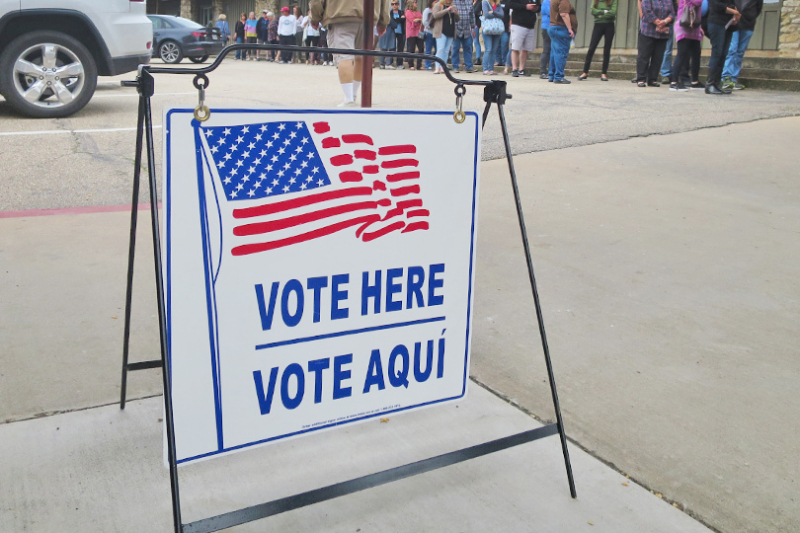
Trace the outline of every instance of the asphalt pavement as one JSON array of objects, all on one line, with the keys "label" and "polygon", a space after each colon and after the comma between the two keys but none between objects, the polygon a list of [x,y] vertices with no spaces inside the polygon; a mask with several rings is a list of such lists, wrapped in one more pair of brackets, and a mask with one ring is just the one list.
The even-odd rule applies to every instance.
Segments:
[{"label": "asphalt pavement", "polygon": [[[800,288],[795,274],[800,252],[800,191],[793,154],[800,127],[800,115],[800,94],[748,90],[723,98],[595,80],[558,87],[537,78],[509,78],[508,120],[566,425],[576,456],[579,502],[571,508],[554,438],[472,468],[465,466],[277,519],[281,530],[310,531],[332,516],[335,531],[484,531],[490,527],[502,531],[695,531],[707,526],[722,532],[795,531],[800,523],[797,489],[800,433],[790,422],[800,409],[797,397]],[[75,499],[80,510],[139,475],[140,481],[112,500],[114,513],[77,512],[60,531],[133,531],[137,514],[151,508],[168,529],[167,473],[160,469],[159,399],[135,401],[124,417],[111,405],[118,397],[127,236],[137,99],[134,90],[105,79],[84,112],[65,120],[32,120],[15,117],[0,100],[0,267],[3,306],[0,310],[0,440],[3,444],[0,531],[49,531]],[[472,415],[452,444],[497,437],[485,419],[500,418],[513,430],[553,416],[535,324],[497,120],[491,117],[484,136],[474,337]],[[212,107],[330,108],[340,101],[334,68],[227,61],[211,78],[206,102]],[[442,77],[413,71],[375,71],[375,108],[454,109],[453,86]],[[158,351],[147,211],[142,211],[134,299],[133,359],[151,359]],[[155,80],[154,115],[158,127],[165,106],[194,107],[197,97],[189,77],[162,75]],[[420,443],[402,458],[423,457],[437,438],[425,427],[437,427],[448,414],[432,412],[395,418]],[[198,489],[188,494],[215,509],[258,497],[227,486],[223,497]],[[131,376],[130,397],[146,398],[160,393],[160,373],[151,369]],[[266,454],[256,451],[257,461],[290,487],[313,487],[315,465],[299,485]],[[468,87],[465,108],[481,111],[481,90]],[[51,439],[53,427],[77,427],[61,441]],[[114,457],[130,453],[135,463],[111,468]],[[313,442],[294,441],[287,454],[311,449]],[[74,497],[64,496],[76,479],[84,486]],[[620,488],[637,487],[637,499],[630,502]],[[412,500],[422,486],[430,501]],[[377,439],[365,425],[353,432]],[[336,469],[328,479],[340,479],[347,473]],[[70,465],[58,476],[53,465]],[[120,432],[98,429],[116,423]]]}]

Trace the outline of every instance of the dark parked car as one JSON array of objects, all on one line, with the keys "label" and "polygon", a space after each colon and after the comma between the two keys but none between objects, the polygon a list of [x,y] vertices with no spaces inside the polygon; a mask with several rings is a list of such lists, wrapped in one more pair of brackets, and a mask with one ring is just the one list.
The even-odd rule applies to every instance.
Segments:
[{"label": "dark parked car", "polygon": [[202,63],[211,55],[217,55],[224,46],[219,28],[206,28],[195,22],[181,17],[161,15],[147,15],[153,25],[153,57],[158,57],[166,63],[178,63],[185,57],[196,63]]}]

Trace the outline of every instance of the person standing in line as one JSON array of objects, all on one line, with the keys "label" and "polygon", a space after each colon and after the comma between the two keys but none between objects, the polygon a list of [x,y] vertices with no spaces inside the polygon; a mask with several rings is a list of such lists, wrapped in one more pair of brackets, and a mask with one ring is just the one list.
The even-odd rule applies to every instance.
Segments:
[{"label": "person standing in line", "polygon": [[538,13],[541,7],[537,0],[510,0],[509,5],[511,9],[511,51],[512,77],[526,76],[525,70],[528,54],[536,48],[536,31],[535,26]]},{"label": "person standing in line", "polygon": [[[245,42],[248,44],[257,44],[257,30],[256,32],[257,22],[256,17],[254,12],[250,12],[248,18],[245,23]],[[245,50],[244,52],[252,62],[255,58],[257,50]]]},{"label": "person standing in line", "polygon": [[686,27],[679,24],[674,25],[674,34],[677,45],[677,55],[670,70],[669,87],[670,91],[689,91],[680,76],[691,61],[691,78],[693,86],[698,84],[699,64],[703,34],[700,24],[702,0],[679,0],[679,5],[676,19],[681,20],[685,11],[689,9],[693,10],[697,24],[696,28]]},{"label": "person standing in line", "polygon": [[541,7],[540,23],[542,39],[542,53],[540,59],[540,79],[547,79],[549,67],[551,48],[551,43],[548,31],[550,24],[550,10],[551,4],[550,0],[543,0]]},{"label": "person standing in line", "polygon": [[502,60],[498,54],[502,53],[501,42],[506,26],[503,24],[503,33],[499,34],[487,34],[488,26],[497,23],[492,21],[499,21],[503,23],[505,13],[503,5],[497,0],[483,0],[482,4],[482,8],[484,19],[484,40],[485,48],[484,52],[483,71],[483,75],[496,75],[494,68],[495,63]]},{"label": "person standing in line", "polygon": [[[661,83],[664,84],[669,83],[669,79],[671,76],[671,68],[673,60],[673,49],[675,41],[674,34],[674,22],[669,25],[669,37],[667,41],[665,50],[660,69]],[[678,0],[672,0],[673,6],[673,10],[676,14],[678,11]]]},{"label": "person standing in line", "polygon": [[222,41],[224,46],[228,46],[231,35],[228,23],[227,22],[225,14],[219,14],[218,21],[215,23],[215,27],[220,30],[221,36]]},{"label": "person standing in line", "polygon": [[[295,5],[292,10],[292,14],[295,18],[295,29],[294,33],[296,46],[301,47],[303,46],[304,37],[303,16],[302,12],[299,6]],[[295,61],[298,64],[302,64],[303,60],[302,56],[305,53],[297,51]],[[308,59],[306,53],[306,60]]]},{"label": "person standing in line", "polygon": [[[433,12],[432,7],[437,0],[427,0],[427,6],[423,11],[422,15],[425,34],[425,55],[436,54],[436,41],[433,35],[433,30],[432,26],[433,22],[432,17]],[[425,70],[433,70],[433,62],[429,60],[425,60]]]},{"label": "person standing in line", "polygon": [[[390,17],[389,22],[389,28],[379,37],[377,45],[379,50],[392,52],[396,51],[396,40],[392,25],[393,21]],[[396,68],[393,65],[394,58],[387,56],[379,56],[379,69],[388,69],[392,70]]]},{"label": "person standing in line", "polygon": [[[357,48],[362,48],[364,43],[363,26],[364,13],[362,3],[349,0],[311,0],[312,23],[319,24],[328,28],[328,44],[332,48],[353,50]],[[361,57],[356,58],[353,54],[334,54],[334,60],[337,66],[340,85],[345,99],[338,107],[359,107],[355,100],[361,85],[362,69],[363,62]],[[388,7],[385,0],[375,0],[373,15],[378,35],[383,35],[388,21]]]},{"label": "person standing in line", "polygon": [[641,5],[643,14],[640,26],[637,60],[637,86],[642,87],[659,87],[661,83],[657,81],[660,67],[669,34],[669,25],[675,20],[675,15],[672,0],[642,0]]},{"label": "person standing in line", "polygon": [[574,37],[578,26],[575,8],[568,0],[551,0],[549,35],[551,40],[551,50],[548,77],[549,82],[560,84],[570,84],[571,82],[564,77],[564,73],[570,48],[571,41]]},{"label": "person standing in line", "polygon": [[[457,8],[452,5],[453,0],[439,0],[432,9],[433,27],[433,34],[436,39],[437,57],[443,61],[447,62],[448,57],[455,33],[457,23],[459,16]],[[439,74],[445,71],[438,62],[434,70],[434,74]]]},{"label": "person standing in line", "polygon": [[[269,21],[268,28],[268,43],[275,45],[279,44],[278,33],[278,22],[275,17],[274,13],[270,11],[267,15]],[[269,50],[269,60],[274,62],[275,60],[280,61],[280,52],[275,50]]]},{"label": "person standing in line", "polygon": [[459,54],[463,49],[464,69],[465,72],[470,73],[474,71],[473,56],[473,41],[476,26],[474,16],[474,12],[471,0],[454,0],[453,4],[458,11],[459,19],[456,24],[456,29],[453,41],[451,55],[453,70],[455,72],[460,72],[460,61]]},{"label": "person standing in line", "polygon": [[[235,44],[243,44],[245,41],[245,24],[247,20],[247,16],[244,12],[240,16],[240,20],[236,23],[234,31],[235,39]],[[235,59],[240,60],[238,59],[246,60],[246,50],[238,50],[238,48],[235,52]]]},{"label": "person standing in line", "polygon": [[[267,10],[262,11],[262,16],[257,22],[256,28],[257,40],[257,44],[268,44],[268,30],[269,22],[267,14]],[[256,50],[256,60],[259,61],[261,60],[261,50]],[[264,55],[268,57],[268,53]]]},{"label": "person standing in line", "polygon": [[711,54],[708,65],[708,72],[705,90],[706,94],[720,95],[732,93],[730,89],[722,89],[721,84],[721,77],[733,34],[740,20],[741,16],[733,0],[709,0],[708,19],[708,36],[711,43]]},{"label": "person standing in line", "polygon": [[601,81],[608,81],[607,75],[610,59],[611,48],[615,32],[615,22],[618,4],[618,0],[594,0],[592,4],[591,12],[594,18],[594,27],[586,57],[583,72],[578,78],[578,80],[587,80],[588,74],[592,59],[601,38],[605,39],[604,40],[603,58],[601,76]]},{"label": "person standing in line", "polygon": [[[289,7],[285,6],[280,10],[282,14],[278,22],[278,37],[280,45],[292,46],[296,45],[296,17],[290,13]],[[287,64],[293,62],[293,51],[282,50],[280,64]]]},{"label": "person standing in line", "polygon": [[[423,42],[419,35],[423,27],[422,22],[422,13],[418,11],[416,0],[408,0],[405,14],[406,22],[406,51],[409,53],[417,53],[422,54],[424,49]],[[422,61],[417,59],[415,68],[413,60],[409,58],[408,65],[410,70],[422,70]]]},{"label": "person standing in line", "polygon": [[481,36],[482,31],[481,30],[482,2],[481,0],[473,0],[473,12],[476,26],[475,33],[473,40],[473,65],[481,65],[482,59]]},{"label": "person standing in line", "polygon": [[[305,36],[305,47],[315,47],[319,46],[320,36],[320,32],[318,23],[316,26],[311,22],[311,12],[309,8],[308,14],[303,21]],[[310,52],[307,64],[320,64],[319,54]]]},{"label": "person standing in line", "polygon": [[732,37],[730,46],[723,70],[723,89],[740,90],[745,89],[744,85],[740,83],[738,79],[742,66],[743,57],[754,32],[755,23],[763,8],[763,0],[736,0],[736,7],[741,14],[741,18]]},{"label": "person standing in line", "polygon": [[[390,28],[396,39],[395,48],[399,53],[405,50],[405,38],[406,18],[404,13],[400,9],[399,0],[391,0],[390,24]],[[402,58],[396,58],[396,69],[404,69]]]},{"label": "person standing in line", "polygon": [[510,30],[510,21],[511,9],[509,6],[509,0],[500,0],[500,4],[504,12],[504,17],[503,19],[505,30],[501,35],[500,47],[501,51],[499,54],[495,52],[495,63],[499,66],[503,66],[504,68],[503,74],[509,74],[509,70],[508,68],[511,64]]}]

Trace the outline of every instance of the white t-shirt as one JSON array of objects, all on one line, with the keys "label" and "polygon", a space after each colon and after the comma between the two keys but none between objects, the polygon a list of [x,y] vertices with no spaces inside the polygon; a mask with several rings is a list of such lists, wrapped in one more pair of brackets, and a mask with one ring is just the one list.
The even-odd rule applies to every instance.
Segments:
[{"label": "white t-shirt", "polygon": [[294,36],[296,32],[297,21],[295,15],[284,15],[279,18],[278,25],[278,35],[287,36]]},{"label": "white t-shirt", "polygon": [[302,24],[305,29],[305,35],[308,37],[316,37],[320,35],[319,29],[314,29],[311,23],[311,18],[307,15],[303,20]]}]

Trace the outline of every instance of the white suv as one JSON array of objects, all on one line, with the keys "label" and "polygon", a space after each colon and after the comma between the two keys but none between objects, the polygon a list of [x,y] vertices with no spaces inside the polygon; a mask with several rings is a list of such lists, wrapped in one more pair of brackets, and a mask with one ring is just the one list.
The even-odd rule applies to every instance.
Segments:
[{"label": "white suv", "polygon": [[97,82],[97,76],[114,76],[135,70],[139,64],[150,63],[153,26],[146,16],[146,0],[0,0],[0,92],[10,105],[23,114],[33,117],[63,117],[73,114],[85,106],[93,95]]}]

